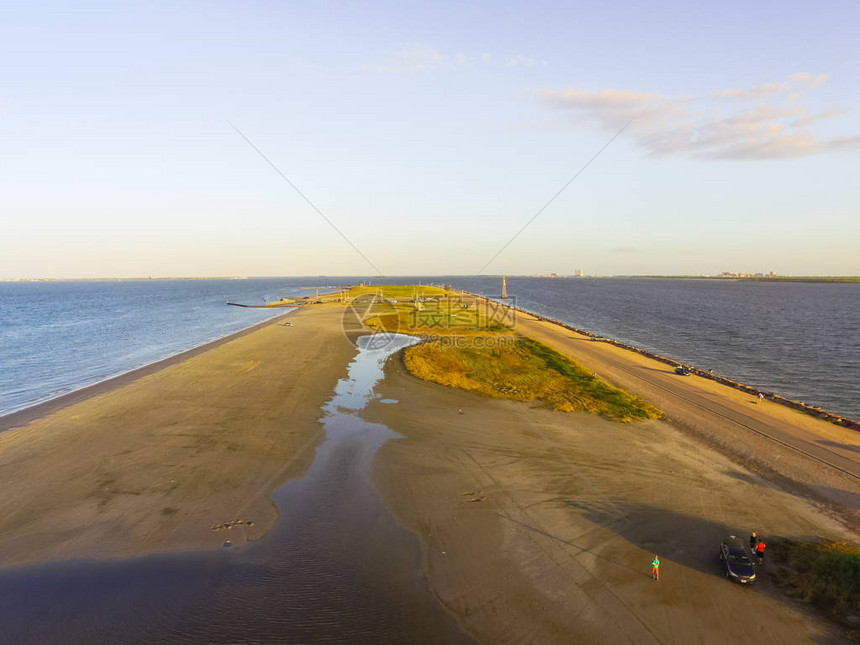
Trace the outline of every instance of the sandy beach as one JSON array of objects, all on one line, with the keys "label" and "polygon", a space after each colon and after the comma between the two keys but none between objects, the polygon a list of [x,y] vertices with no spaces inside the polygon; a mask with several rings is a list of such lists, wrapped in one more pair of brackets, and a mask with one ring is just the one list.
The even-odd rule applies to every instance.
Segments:
[{"label": "sandy beach", "polygon": [[[716,553],[721,538],[729,534],[747,535],[822,536],[856,540],[857,535],[816,503],[761,476],[664,420],[622,425],[581,413],[562,414],[516,402],[486,399],[413,378],[395,361],[379,391],[381,396],[399,400],[398,406],[371,404],[366,415],[399,431],[405,438],[383,445],[375,463],[375,481],[398,518],[423,538],[426,569],[434,593],[457,616],[468,633],[485,643],[537,643],[840,642],[844,631],[777,592],[765,571],[753,590],[726,582]],[[649,561],[655,552],[663,559],[662,578],[657,584],[650,579]]]},{"label": "sandy beach", "polygon": [[[841,642],[846,630],[785,597],[764,571],[754,590],[727,583],[717,555],[718,542],[728,534],[797,537],[856,541],[860,503],[860,436],[855,432],[695,376],[681,377],[665,364],[518,313],[516,329],[572,357],[604,379],[657,405],[667,414],[663,420],[620,425],[585,413],[559,414],[531,404],[483,398],[413,378],[400,361],[391,361],[379,395],[399,401],[398,406],[372,404],[364,414],[402,433],[403,439],[384,444],[375,463],[375,481],[400,521],[423,538],[426,568],[433,590],[472,636],[487,643],[646,642]],[[663,561],[661,582],[650,580],[649,561],[655,552]]]},{"label": "sandy beach", "polygon": [[583,363],[614,385],[638,395],[658,406],[666,415],[667,422],[785,489],[813,499],[856,532],[860,527],[860,433],[768,401],[759,402],[756,397],[698,376],[677,376],[670,366],[639,354],[574,333],[562,327],[522,314],[516,320],[520,332],[550,345]]},{"label": "sandy beach", "polygon": [[[321,409],[356,350],[341,331],[341,309],[325,306],[298,310],[288,316],[292,327],[273,321],[180,356],[68,397],[65,407],[55,401],[17,415],[16,420],[30,423],[0,433],[0,550],[2,567],[79,557],[119,558],[157,552],[213,548],[229,537],[235,543],[262,536],[277,522],[277,511],[268,494],[283,480],[302,475],[314,458],[313,446],[319,441]],[[227,531],[212,531],[209,527],[237,519],[253,521],[255,526]],[[282,472],[278,471],[307,443],[307,449]]]},{"label": "sandy beach", "polygon": [[[421,539],[425,575],[431,591],[471,637],[485,643],[650,642],[839,642],[845,631],[783,595],[764,574],[753,590],[729,584],[722,575],[716,551],[721,538],[730,533],[857,540],[859,438],[856,433],[697,377],[676,377],[668,366],[521,313],[516,329],[574,358],[609,382],[647,399],[667,413],[663,420],[625,424],[582,413],[560,413],[530,404],[485,398],[420,380],[407,373],[397,355],[390,359],[375,399],[359,414],[402,435],[382,445],[373,462],[373,482],[398,521]],[[329,303],[289,313],[290,327],[275,321],[67,399],[25,412],[16,427],[0,434],[0,544],[3,567],[81,557],[120,558],[155,553],[218,548],[228,537],[236,546],[265,536],[279,519],[269,494],[283,481],[304,476],[321,441],[321,410],[357,350],[342,332],[343,307]],[[655,552],[664,561],[661,581],[650,580],[648,563]],[[255,524],[214,532],[210,527],[239,518]]]}]

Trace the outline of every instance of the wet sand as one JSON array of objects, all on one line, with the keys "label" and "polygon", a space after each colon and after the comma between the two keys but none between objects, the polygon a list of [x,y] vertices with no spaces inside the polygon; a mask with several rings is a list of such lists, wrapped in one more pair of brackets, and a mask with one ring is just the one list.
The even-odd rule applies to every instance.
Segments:
[{"label": "wet sand", "polygon": [[[845,630],[786,597],[771,583],[767,566],[753,589],[727,582],[717,556],[720,538],[733,533],[745,540],[753,529],[762,536],[823,537],[856,541],[860,487],[856,476],[860,454],[860,434],[775,404],[757,403],[752,397],[703,378],[676,376],[667,365],[603,343],[593,342],[556,325],[520,315],[517,331],[556,347],[614,385],[639,394],[668,413],[665,420],[622,425],[584,414],[556,413],[525,403],[488,399],[416,379],[407,373],[401,360],[391,360],[378,394],[398,405],[371,404],[364,414],[404,436],[381,447],[373,470],[376,483],[400,521],[421,536],[431,588],[473,637],[485,643],[533,643],[843,642]],[[839,465],[849,473],[834,469],[792,449],[792,444]],[[650,580],[650,560],[655,552],[662,558],[661,581]],[[786,446],[758,433],[777,436]]]},{"label": "wet sand", "polygon": [[[461,632],[453,616],[430,593],[421,566],[421,549],[418,537],[401,526],[387,508],[369,479],[376,448],[397,435],[383,425],[366,422],[355,415],[373,394],[373,385],[382,377],[383,359],[414,339],[395,337],[381,347],[367,347],[368,336],[359,340],[360,350],[321,411],[325,440],[314,449],[314,462],[305,476],[291,479],[271,493],[282,519],[264,539],[238,548],[213,549],[115,560],[73,560],[0,571],[0,641],[12,643],[94,642],[153,643],[382,643],[464,644],[473,642]],[[235,540],[242,535],[234,530],[224,536]]]},{"label": "wet sand", "polygon": [[641,396],[664,411],[670,424],[782,487],[811,499],[856,532],[860,527],[860,433],[852,429],[836,425],[769,401],[759,402],[756,397],[696,375],[678,376],[668,365],[627,350],[591,340],[554,324],[536,320],[528,315],[518,315],[517,327],[520,332],[550,345],[581,362],[611,384]]},{"label": "wet sand", "polygon": [[[854,470],[860,455],[857,434],[696,377],[676,377],[666,365],[521,315],[517,329],[570,355],[611,383],[641,395],[668,413],[667,421],[620,425],[590,415],[556,413],[520,403],[487,399],[414,379],[393,359],[377,394],[393,403],[372,402],[363,414],[404,436],[381,445],[373,466],[374,482],[399,521],[420,538],[430,590],[480,642],[829,642],[839,640],[842,632],[775,592],[766,575],[752,590],[729,584],[721,576],[716,547],[724,533],[829,537],[855,540],[859,489],[856,477],[827,467],[756,432],[782,432],[784,438]],[[151,553],[212,549],[229,536],[235,543],[259,539],[277,524],[278,513],[269,496],[278,484],[306,473],[321,439],[320,411],[356,350],[342,333],[342,307],[327,305],[291,313],[292,328],[272,323],[111,390],[109,383],[92,396],[0,434],[0,542],[2,567],[80,557],[120,558]],[[234,519],[239,512],[255,527],[215,532],[209,526]],[[661,582],[650,581],[649,561],[655,551],[664,562]]]},{"label": "wet sand", "polygon": [[[291,328],[273,321],[253,330],[193,351],[192,358],[180,355],[154,371],[147,369],[91,388],[88,397],[56,410],[54,402],[26,413],[35,418],[25,425],[0,433],[0,567],[81,557],[118,558],[157,552],[203,549],[220,546],[228,531],[210,531],[212,525],[239,519],[254,521],[255,526],[229,532],[234,542],[261,537],[277,523],[278,513],[269,495],[280,482],[304,474],[314,457],[313,447],[321,441],[321,409],[356,350],[341,331],[342,308],[325,305],[290,313]],[[285,470],[279,471],[304,445],[305,449]]]}]

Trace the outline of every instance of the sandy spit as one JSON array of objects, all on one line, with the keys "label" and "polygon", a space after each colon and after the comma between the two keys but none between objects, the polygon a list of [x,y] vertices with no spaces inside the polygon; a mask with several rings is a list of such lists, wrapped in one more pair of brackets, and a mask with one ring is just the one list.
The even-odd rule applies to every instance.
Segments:
[{"label": "sandy spit", "polygon": [[[320,306],[289,313],[290,328],[275,319],[252,329],[75,394],[60,406],[56,401],[18,415],[13,425],[25,424],[0,434],[0,567],[80,557],[126,557],[158,552],[205,549],[219,546],[228,536],[236,546],[264,535],[277,521],[277,510],[268,495],[278,484],[304,473],[314,458],[313,446],[321,441],[321,409],[356,350],[341,330],[342,307]],[[209,527],[238,519],[254,521],[254,526],[215,532]],[[275,481],[270,478],[307,443],[309,447]]]}]

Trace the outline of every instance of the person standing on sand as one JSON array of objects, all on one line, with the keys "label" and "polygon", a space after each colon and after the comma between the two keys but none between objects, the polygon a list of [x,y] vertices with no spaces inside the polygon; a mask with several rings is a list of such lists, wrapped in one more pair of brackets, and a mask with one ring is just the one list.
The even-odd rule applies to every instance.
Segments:
[{"label": "person standing on sand", "polygon": [[763,541],[759,541],[757,545],[755,550],[758,564],[761,565],[763,562],[766,545]]},{"label": "person standing on sand", "polygon": [[754,553],[755,552],[755,548],[758,542],[757,535],[755,531],[753,531],[749,539],[750,549],[750,551]]},{"label": "person standing on sand", "polygon": [[652,576],[653,580],[658,581],[659,579],[659,570],[660,562],[659,558],[657,554],[655,554],[652,560]]}]

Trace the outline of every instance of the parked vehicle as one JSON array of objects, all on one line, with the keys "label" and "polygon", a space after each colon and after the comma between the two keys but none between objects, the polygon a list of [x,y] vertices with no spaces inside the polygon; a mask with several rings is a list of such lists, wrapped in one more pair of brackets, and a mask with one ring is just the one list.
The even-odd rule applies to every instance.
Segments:
[{"label": "parked vehicle", "polygon": [[727,579],[744,584],[751,584],[755,582],[756,576],[754,565],[742,540],[731,534],[721,542],[720,549],[720,558],[725,568],[725,574]]},{"label": "parked vehicle", "polygon": [[690,375],[691,372],[690,369],[684,366],[680,365],[678,365],[675,369],[675,374],[682,375],[687,376],[685,375]]}]

